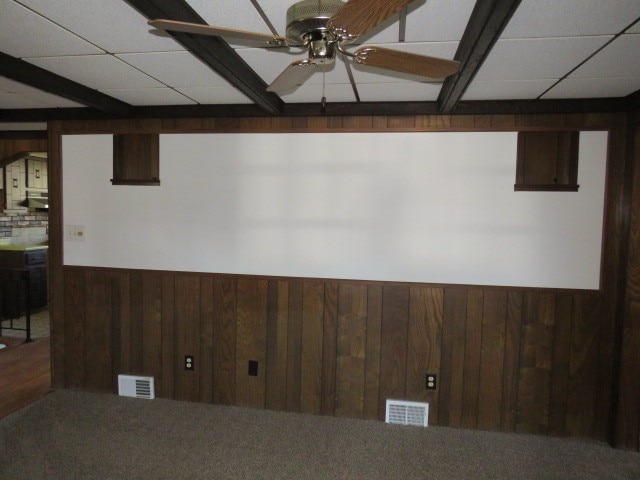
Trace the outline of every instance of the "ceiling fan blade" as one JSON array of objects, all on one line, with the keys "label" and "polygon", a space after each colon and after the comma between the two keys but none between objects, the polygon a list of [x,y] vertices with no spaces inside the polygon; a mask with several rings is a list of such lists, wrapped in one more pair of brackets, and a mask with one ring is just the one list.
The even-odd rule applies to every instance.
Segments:
[{"label": "ceiling fan blade", "polygon": [[349,36],[360,36],[384,21],[414,1],[415,0],[349,0],[346,4],[339,9],[330,19],[330,26],[339,34],[345,34]]},{"label": "ceiling fan blade", "polygon": [[276,93],[291,90],[301,85],[314,74],[318,66],[306,59],[298,61],[294,62],[290,65],[267,87],[267,91],[276,92]]},{"label": "ceiling fan blade", "polygon": [[366,46],[360,48],[354,52],[357,63],[365,65],[424,77],[425,81],[443,81],[445,78],[458,72],[460,66],[460,62],[435,57],[431,57],[374,46]]},{"label": "ceiling fan blade", "polygon": [[285,37],[233,29],[222,28],[208,25],[176,21],[170,20],[159,19],[155,20],[151,20],[147,23],[153,27],[162,30],[188,33],[201,35],[216,36],[222,37],[231,41],[232,43],[254,47],[262,47],[264,48],[290,46],[290,41]]}]

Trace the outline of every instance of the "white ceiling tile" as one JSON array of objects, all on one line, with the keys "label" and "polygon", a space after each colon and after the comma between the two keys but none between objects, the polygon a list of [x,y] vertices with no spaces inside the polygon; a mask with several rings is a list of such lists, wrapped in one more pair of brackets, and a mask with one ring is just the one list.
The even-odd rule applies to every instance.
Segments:
[{"label": "white ceiling tile", "polygon": [[117,57],[154,78],[171,87],[183,87],[214,86],[227,83],[227,81],[189,52],[166,52],[129,54],[117,55]]},{"label": "white ceiling tile", "polygon": [[251,0],[187,0],[187,2],[208,24],[221,27],[244,30],[261,33],[270,33],[268,27],[250,1]]},{"label": "white ceiling tile", "polygon": [[[405,52],[449,59],[453,59],[459,42],[426,42],[424,43],[398,43],[385,45],[385,48],[389,48]],[[396,81],[415,82],[417,78],[391,71],[368,67],[356,64],[353,64],[353,71],[355,80],[358,84],[363,83],[370,83]]]},{"label": "white ceiling tile", "polygon": [[35,13],[11,0],[0,0],[0,51],[19,58],[42,56],[92,54],[103,53],[100,49]]},{"label": "white ceiling tile", "polygon": [[120,60],[110,55],[91,55],[87,56],[59,57],[34,58],[26,60],[47,70],[66,77],[79,83],[98,90],[133,88],[147,88],[160,87],[164,85]]},{"label": "white ceiling tile", "polygon": [[[320,104],[323,94],[322,85],[316,84],[304,84],[295,90],[289,93],[280,96],[286,103],[316,103]],[[327,84],[324,89],[324,93],[327,103],[336,102],[355,102],[355,96],[351,84]]]},{"label": "white ceiling tile", "polygon": [[[277,76],[295,61],[307,58],[307,54],[304,50],[300,53],[287,53],[286,51],[271,49],[239,49],[235,50],[263,80],[268,84],[274,81]],[[341,60],[337,60],[334,64],[319,69],[306,83],[311,84],[316,83],[322,83],[323,77],[321,72],[325,71],[325,83],[349,83],[348,75]],[[300,52],[298,49],[293,52]]]},{"label": "white ceiling tile", "polygon": [[51,107],[51,105],[24,97],[19,94],[10,93],[6,93],[0,92],[0,109],[13,109],[36,108],[46,108]]},{"label": "white ceiling tile", "polygon": [[522,39],[498,40],[476,76],[476,80],[521,80],[561,78],[576,66],[608,41],[612,37],[606,36],[598,36],[594,37],[571,37],[540,39]]},{"label": "white ceiling tile", "polygon": [[500,100],[523,99],[535,99],[543,93],[548,88],[556,82],[556,79],[543,79],[543,80],[487,81],[473,81],[463,96],[462,100]]},{"label": "white ceiling tile", "polygon": [[427,0],[426,4],[407,15],[406,42],[451,41],[459,41],[462,37],[476,2],[475,0]]},{"label": "white ceiling tile", "polygon": [[623,97],[632,93],[640,89],[640,77],[608,77],[606,78],[568,78],[563,80],[556,86],[543,96],[544,99],[575,98]]},{"label": "white ceiling tile", "polygon": [[243,94],[230,85],[215,87],[195,87],[175,88],[180,92],[200,104],[247,104],[252,102]]},{"label": "white ceiling tile", "polygon": [[35,89],[28,85],[0,76],[0,90],[7,92],[12,92],[12,93],[28,91]]},{"label": "white ceiling tile", "polygon": [[636,0],[531,0],[522,2],[505,29],[501,38],[527,38],[596,35],[618,34],[634,20],[640,17],[640,2]]},{"label": "white ceiling tile", "polygon": [[436,101],[443,85],[439,84],[411,83],[367,83],[365,84],[357,84],[358,91],[361,101],[365,102],[378,101]]},{"label": "white ceiling tile", "polygon": [[62,97],[57,96],[22,83],[11,80],[4,77],[0,77],[0,91],[11,93],[15,93],[25,98],[42,103],[50,107],[84,107],[84,105],[75,102]]},{"label": "white ceiling tile", "polygon": [[636,22],[626,33],[640,33],[640,21]]},{"label": "white ceiling tile", "polygon": [[633,34],[631,35],[622,35],[608,45],[590,59],[583,65],[570,75],[571,78],[577,77],[581,78],[610,76],[615,77],[640,77],[640,34]]},{"label": "white ceiling tile", "polygon": [[147,19],[124,1],[120,0],[83,0],[80,6],[78,0],[15,0],[37,12],[110,53],[184,50],[182,46],[169,37],[162,37],[148,33],[151,28],[147,24]]},{"label": "white ceiling tile", "polygon": [[21,92],[18,94],[26,98],[46,104],[50,107],[85,107],[85,105],[76,102],[68,99],[39,90],[33,89],[32,91],[26,92]]},{"label": "white ceiling tile", "polygon": [[178,105],[195,104],[196,102],[178,92],[169,88],[152,88],[148,89],[118,89],[102,90],[102,92],[108,95],[119,99],[129,104],[138,106],[145,105]]}]

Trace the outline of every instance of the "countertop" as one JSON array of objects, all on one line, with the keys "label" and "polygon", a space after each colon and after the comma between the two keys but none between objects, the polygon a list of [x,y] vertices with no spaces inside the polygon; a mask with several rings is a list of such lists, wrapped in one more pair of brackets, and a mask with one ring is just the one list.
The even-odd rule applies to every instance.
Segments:
[{"label": "countertop", "polygon": [[17,251],[29,251],[46,249],[50,248],[46,245],[13,245],[0,245],[0,250]]}]

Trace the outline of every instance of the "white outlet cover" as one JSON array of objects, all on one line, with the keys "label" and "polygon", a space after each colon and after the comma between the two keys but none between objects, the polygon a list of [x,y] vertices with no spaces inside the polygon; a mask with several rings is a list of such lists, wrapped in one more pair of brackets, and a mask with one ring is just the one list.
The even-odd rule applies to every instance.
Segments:
[{"label": "white outlet cover", "polygon": [[65,225],[65,240],[75,242],[85,242],[85,225]]}]

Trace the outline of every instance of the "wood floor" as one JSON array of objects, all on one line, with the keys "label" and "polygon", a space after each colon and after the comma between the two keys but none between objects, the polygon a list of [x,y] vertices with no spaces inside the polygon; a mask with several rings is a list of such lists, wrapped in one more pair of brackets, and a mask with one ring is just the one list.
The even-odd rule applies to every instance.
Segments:
[{"label": "wood floor", "polygon": [[41,338],[29,343],[25,343],[21,340],[8,337],[0,337],[0,343],[6,344],[7,348],[0,350],[0,418],[20,409],[50,392],[51,383],[50,362],[50,338]]}]

